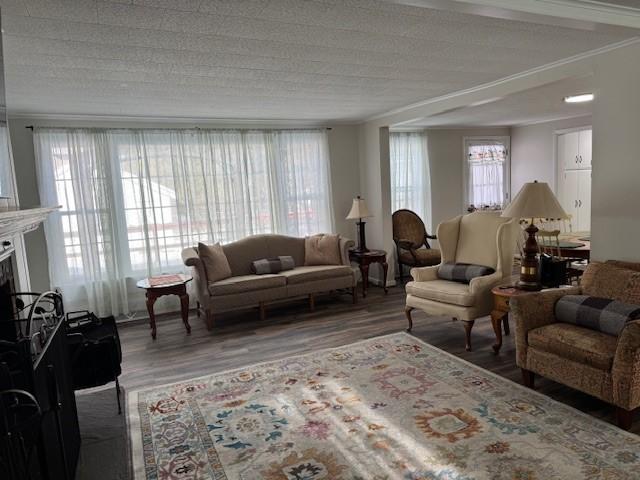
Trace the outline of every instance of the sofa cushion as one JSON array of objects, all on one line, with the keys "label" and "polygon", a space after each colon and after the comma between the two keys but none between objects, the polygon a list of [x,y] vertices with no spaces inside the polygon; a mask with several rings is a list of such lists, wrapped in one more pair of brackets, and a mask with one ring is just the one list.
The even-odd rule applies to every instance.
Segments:
[{"label": "sofa cushion", "polygon": [[470,292],[469,285],[460,283],[443,280],[435,280],[423,282],[409,282],[406,286],[406,292],[417,297],[444,303],[463,306],[472,306],[475,304],[474,297]]},{"label": "sofa cushion", "polygon": [[622,267],[616,264],[610,263],[591,262],[584,271],[581,280],[582,293],[586,295],[612,299],[628,303],[636,304],[640,304],[640,272]]},{"label": "sofa cushion", "polygon": [[438,276],[440,279],[463,283],[469,283],[474,278],[489,275],[495,272],[494,268],[481,265],[476,265],[464,263],[447,262],[441,264],[438,269]]},{"label": "sofa cushion", "polygon": [[528,334],[527,341],[530,346],[559,356],[563,358],[604,370],[611,370],[617,346],[617,337],[571,324],[565,323],[555,323],[531,330]]},{"label": "sofa cushion", "polygon": [[336,266],[306,266],[296,267],[296,269],[280,272],[280,275],[286,278],[288,284],[298,284],[313,281],[345,276],[350,276],[354,274],[351,267],[342,265]]},{"label": "sofa cushion", "polygon": [[341,265],[340,244],[340,235],[320,234],[311,236],[305,238],[305,265],[309,266],[318,265]]},{"label": "sofa cushion", "polygon": [[226,256],[223,249],[219,243],[210,246],[202,243],[198,243],[198,255],[204,266],[204,268],[208,282],[214,282],[231,277],[232,273]]},{"label": "sofa cushion", "polygon": [[265,274],[267,275],[249,275],[235,276],[215,282],[210,282],[208,286],[211,295],[224,295],[248,292],[265,289],[281,287],[286,285],[286,278],[280,275]]},{"label": "sofa cushion", "polygon": [[594,297],[583,295],[566,295],[558,300],[554,308],[555,317],[558,322],[569,323],[616,336],[620,334],[628,322],[640,318],[640,306],[626,303],[607,298]]}]

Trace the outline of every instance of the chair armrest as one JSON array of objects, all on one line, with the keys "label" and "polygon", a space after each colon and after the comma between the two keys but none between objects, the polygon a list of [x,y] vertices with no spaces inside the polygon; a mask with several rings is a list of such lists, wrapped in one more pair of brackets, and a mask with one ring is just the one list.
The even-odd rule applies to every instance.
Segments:
[{"label": "chair armrest", "polygon": [[438,276],[437,274],[439,266],[437,264],[436,266],[432,266],[413,268],[410,270],[410,274],[416,282],[430,281],[437,280]]},{"label": "chair armrest", "polygon": [[437,235],[431,235],[427,234],[426,237],[428,239],[436,240],[438,239]]},{"label": "chair armrest", "polygon": [[469,283],[470,293],[475,296],[483,293],[506,280],[502,272],[495,272],[491,274],[473,278]]},{"label": "chair armrest", "polygon": [[353,240],[346,238],[340,237],[340,242],[339,246],[340,250],[342,264],[350,267],[351,263],[349,257],[349,250],[356,244]]},{"label": "chair armrest", "polygon": [[618,340],[617,347],[612,369],[613,389],[613,396],[615,404],[629,410],[633,409],[640,406],[640,320],[636,320],[628,323],[620,334]]},{"label": "chair armrest", "polygon": [[526,359],[528,344],[527,339],[529,331],[536,328],[555,323],[554,307],[557,301],[563,296],[572,294],[579,294],[581,291],[580,287],[550,289],[543,292],[534,293],[523,295],[513,297],[510,302],[510,312],[515,324],[516,344],[516,362],[519,367],[526,368]]},{"label": "chair armrest", "polygon": [[204,306],[208,305],[207,299],[209,298],[208,283],[205,269],[203,264],[199,257],[195,248],[186,248],[182,250],[182,260],[185,265],[191,267],[193,280],[193,287],[195,290],[198,301]]}]

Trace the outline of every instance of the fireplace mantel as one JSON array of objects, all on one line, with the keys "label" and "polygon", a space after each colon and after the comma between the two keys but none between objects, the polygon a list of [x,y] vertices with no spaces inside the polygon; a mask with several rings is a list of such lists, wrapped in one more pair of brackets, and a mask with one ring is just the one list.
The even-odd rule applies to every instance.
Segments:
[{"label": "fireplace mantel", "polygon": [[0,212],[0,239],[7,239],[19,234],[23,234],[36,229],[46,218],[46,216],[62,207],[55,206],[53,207],[41,207],[26,209],[11,210]]}]

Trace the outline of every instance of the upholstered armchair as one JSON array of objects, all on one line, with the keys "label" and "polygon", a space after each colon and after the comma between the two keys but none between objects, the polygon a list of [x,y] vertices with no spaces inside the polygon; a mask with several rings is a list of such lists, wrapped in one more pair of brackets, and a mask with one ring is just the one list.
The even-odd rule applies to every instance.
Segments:
[{"label": "upholstered armchair", "polygon": [[522,369],[523,383],[530,388],[534,388],[534,376],[537,374],[598,398],[617,407],[617,420],[620,427],[626,429],[631,427],[634,411],[640,407],[640,320],[629,321],[620,334],[615,336],[574,324],[559,322],[555,316],[555,304],[562,296],[581,294],[598,297],[610,298],[631,303],[637,303],[640,286],[640,265],[623,262],[607,262],[607,264],[590,264],[583,276],[580,287],[552,289],[513,298],[510,306],[515,325],[516,343],[516,363]]},{"label": "upholstered armchair", "polygon": [[409,325],[407,332],[413,327],[412,312],[416,308],[430,315],[450,316],[463,321],[465,330],[465,348],[471,350],[470,336],[475,319],[489,314],[492,308],[492,299],[491,288],[506,281],[511,275],[518,228],[515,220],[498,216],[495,212],[475,212],[470,214],[456,217],[439,225],[437,231],[443,262],[466,263],[490,267],[496,270],[492,274],[474,278],[468,284],[440,279],[438,275],[439,265],[412,269],[411,274],[413,280],[406,285],[406,303],[405,312]]},{"label": "upholstered armchair", "polygon": [[396,248],[398,263],[400,280],[403,281],[403,266],[415,267],[430,266],[439,264],[441,260],[441,255],[439,250],[431,247],[428,241],[437,239],[437,236],[427,234],[425,225],[421,218],[413,211],[405,209],[396,210],[392,215],[393,237]]}]

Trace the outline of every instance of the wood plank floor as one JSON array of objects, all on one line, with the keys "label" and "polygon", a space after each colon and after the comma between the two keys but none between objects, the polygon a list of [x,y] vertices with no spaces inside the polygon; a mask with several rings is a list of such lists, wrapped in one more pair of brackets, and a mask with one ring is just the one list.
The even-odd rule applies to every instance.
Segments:
[{"label": "wood plank floor", "polygon": [[[257,309],[218,316],[216,328],[208,333],[203,321],[192,312],[190,319],[192,334],[187,335],[177,314],[157,317],[158,333],[155,342],[151,338],[148,324],[140,321],[122,325],[120,331],[123,348],[123,372],[120,383],[128,391],[177,381],[307,352],[318,349],[343,345],[367,338],[403,331],[406,327],[404,312],[404,287],[398,286],[389,289],[388,296],[379,288],[372,286],[366,299],[359,298],[358,304],[353,305],[348,295],[326,295],[317,297],[315,311],[310,313],[306,299],[269,307],[266,321],[259,321]],[[514,334],[504,337],[501,353],[494,356],[491,346],[495,340],[488,317],[476,321],[472,334],[473,351],[467,353],[464,348],[464,336],[462,323],[441,317],[428,317],[422,312],[414,311],[414,326],[412,334],[424,341],[488,370],[520,383],[521,375],[515,364]],[[548,380],[537,378],[536,389],[541,392],[587,413],[613,422],[613,408],[596,399]],[[640,434],[640,413],[631,430]]]}]

